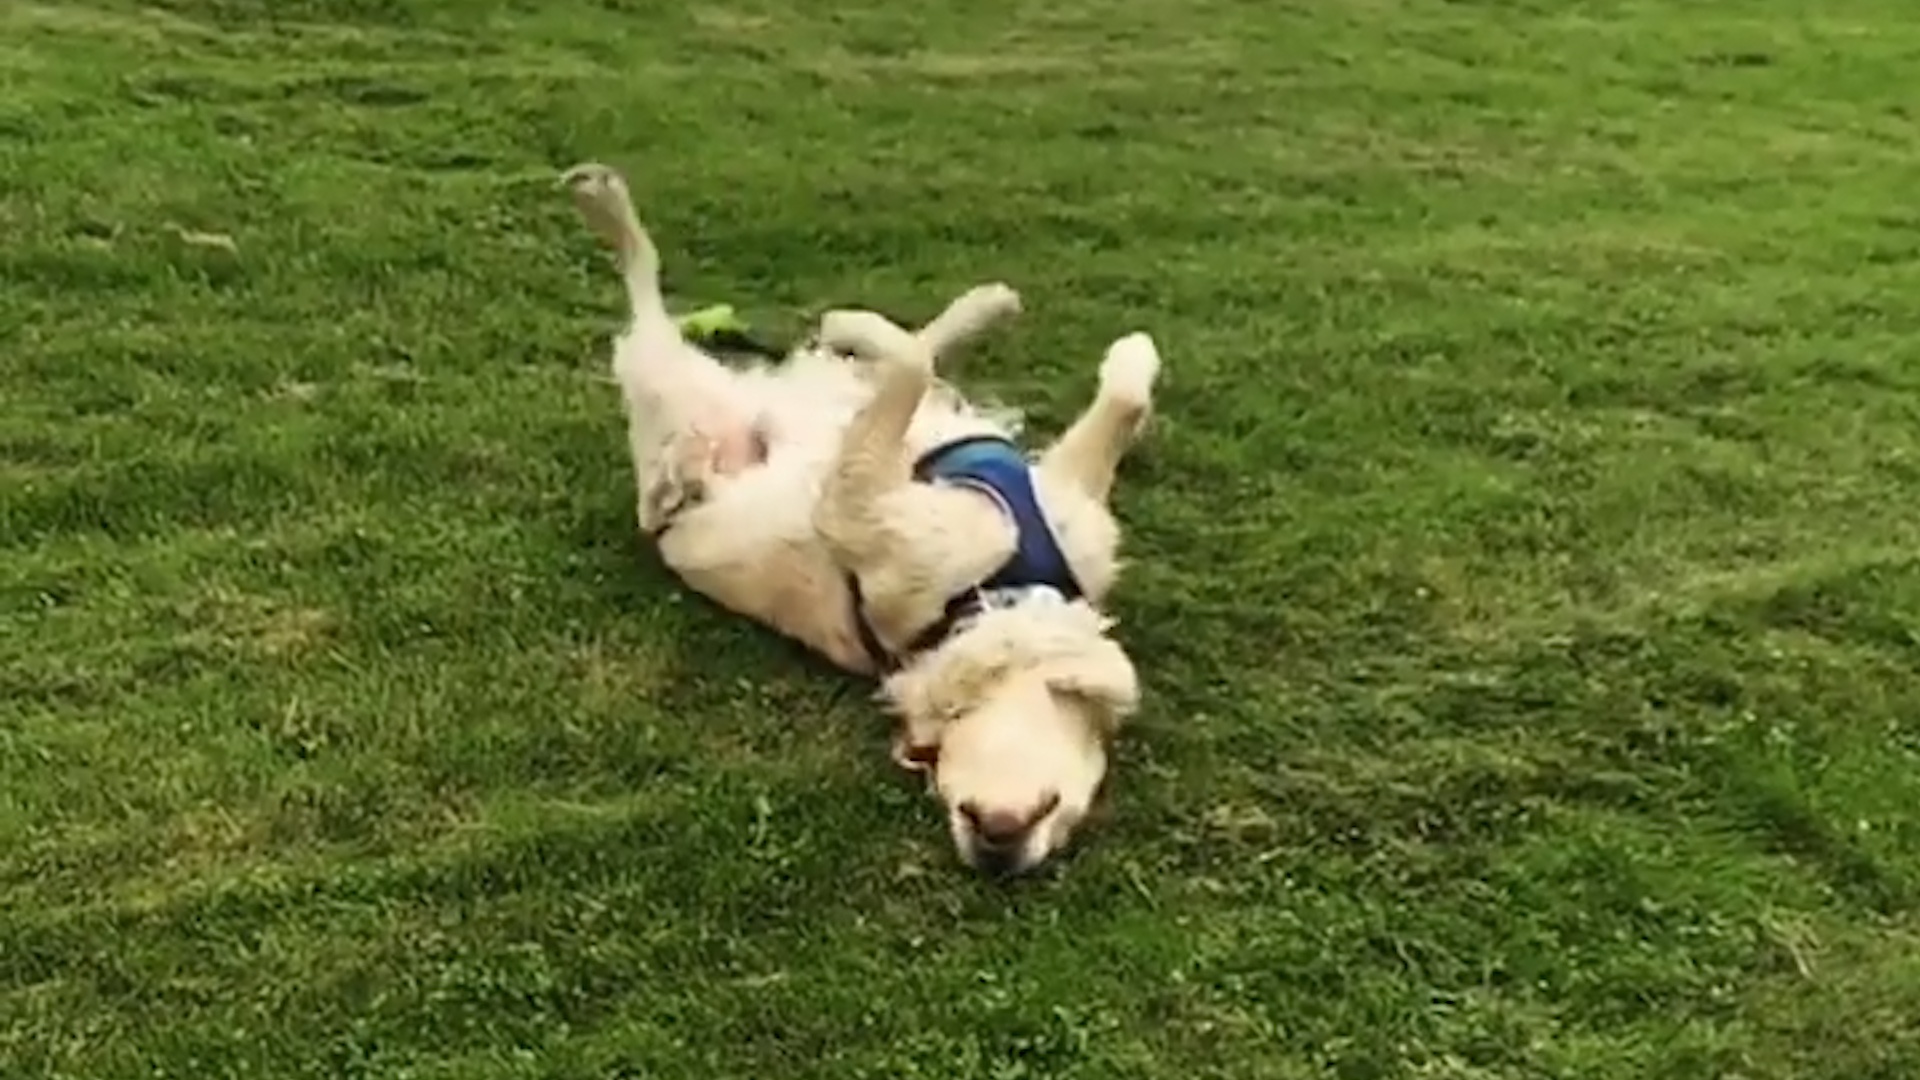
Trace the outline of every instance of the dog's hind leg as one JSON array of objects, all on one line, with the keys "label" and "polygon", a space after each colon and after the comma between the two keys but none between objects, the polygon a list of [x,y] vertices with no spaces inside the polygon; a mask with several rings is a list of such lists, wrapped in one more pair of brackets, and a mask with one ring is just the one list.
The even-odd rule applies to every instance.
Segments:
[{"label": "dog's hind leg", "polygon": [[627,184],[619,172],[610,166],[588,161],[564,171],[558,182],[568,190],[587,227],[614,249],[629,299],[630,318],[635,324],[662,322],[671,325],[659,284],[660,261],[657,249],[635,212]]},{"label": "dog's hind leg", "polygon": [[1099,387],[1092,402],[1041,456],[1037,467],[1051,478],[1075,486],[1103,504],[1108,498],[1121,460],[1151,414],[1153,388],[1161,364],[1154,341],[1146,333],[1135,333],[1112,342],[1100,367]]},{"label": "dog's hind leg", "polygon": [[1011,556],[1017,537],[1000,509],[980,493],[913,482],[905,437],[922,399],[933,383],[933,357],[921,341],[881,316],[865,311],[836,311],[822,317],[822,340],[831,347],[875,359],[880,373],[873,398],[851,419],[814,510],[814,528],[841,567],[860,582],[869,620],[885,645],[904,648],[916,633],[938,621],[951,597],[986,577]]},{"label": "dog's hind leg", "polygon": [[560,179],[589,228],[614,249],[629,302],[629,325],[616,347],[614,368],[634,420],[689,440],[692,452],[678,455],[689,466],[697,456],[702,459],[698,471],[724,475],[760,462],[766,456],[766,435],[748,402],[742,400],[734,373],[685,340],[667,311],[659,282],[660,260],[656,246],[636,215],[626,182],[616,169],[597,163],[584,163],[567,170]]}]

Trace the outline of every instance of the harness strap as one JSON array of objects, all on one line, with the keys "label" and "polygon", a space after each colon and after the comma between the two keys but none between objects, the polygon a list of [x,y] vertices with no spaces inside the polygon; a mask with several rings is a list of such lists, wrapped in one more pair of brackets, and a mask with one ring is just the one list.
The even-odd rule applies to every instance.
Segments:
[{"label": "harness strap", "polygon": [[1017,529],[1016,549],[1002,567],[949,601],[939,619],[916,635],[898,656],[886,648],[866,618],[864,597],[856,575],[847,575],[853,617],[862,645],[877,669],[885,674],[897,670],[906,659],[933,648],[968,620],[990,609],[1011,606],[1038,595],[1065,602],[1084,595],[1040,508],[1032,486],[1029,466],[1013,442],[997,434],[961,438],[930,450],[916,462],[912,471],[916,482],[942,482],[965,487],[991,497]]},{"label": "harness strap", "polygon": [[905,659],[930,649],[950,634],[959,621],[984,609],[982,605],[964,603],[978,595],[977,588],[950,603],[942,617],[915,637],[901,654],[896,655],[882,643],[866,616],[864,596],[857,576],[849,574],[847,578],[855,627],[863,648],[878,671],[889,674],[900,669]]}]

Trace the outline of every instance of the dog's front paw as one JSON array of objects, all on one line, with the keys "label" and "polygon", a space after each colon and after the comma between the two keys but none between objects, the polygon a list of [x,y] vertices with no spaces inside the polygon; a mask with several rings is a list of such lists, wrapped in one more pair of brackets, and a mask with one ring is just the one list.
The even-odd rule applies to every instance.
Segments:
[{"label": "dog's front paw", "polygon": [[1153,388],[1161,365],[1160,355],[1151,337],[1142,331],[1120,338],[1111,344],[1099,369],[1099,394],[1121,404],[1143,409],[1151,404]]},{"label": "dog's front paw", "polygon": [[1021,313],[1022,305],[1020,294],[1011,286],[1001,282],[994,282],[974,287],[963,294],[960,302],[966,306],[976,322],[984,325],[1010,318]]},{"label": "dog's front paw", "polygon": [[843,309],[829,311],[822,315],[819,327],[820,341],[833,352],[863,357],[885,365],[908,368],[930,378],[933,372],[933,354],[912,336],[884,317],[872,311]]}]

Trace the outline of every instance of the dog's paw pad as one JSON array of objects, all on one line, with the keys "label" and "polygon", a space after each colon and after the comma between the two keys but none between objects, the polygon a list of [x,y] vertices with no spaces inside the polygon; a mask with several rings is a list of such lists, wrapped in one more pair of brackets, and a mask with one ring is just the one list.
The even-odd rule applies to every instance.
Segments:
[{"label": "dog's paw pad", "polygon": [[586,163],[569,168],[560,178],[559,185],[567,190],[578,210],[593,228],[603,233],[619,231],[623,208],[630,206],[630,197],[624,179],[616,169],[596,163]]},{"label": "dog's paw pad", "polygon": [[583,194],[594,194],[624,185],[619,173],[610,166],[594,162],[586,162],[574,166],[564,171],[558,181],[560,185]]},{"label": "dog's paw pad", "polygon": [[1147,333],[1137,332],[1116,340],[1108,349],[1099,371],[1101,394],[1125,403],[1141,406],[1149,404],[1162,361],[1152,339]]}]

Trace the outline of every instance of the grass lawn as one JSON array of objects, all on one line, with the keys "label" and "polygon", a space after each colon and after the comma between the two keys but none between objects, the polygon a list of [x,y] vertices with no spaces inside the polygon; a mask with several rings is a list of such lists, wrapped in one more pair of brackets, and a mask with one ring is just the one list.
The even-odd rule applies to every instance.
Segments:
[{"label": "grass lawn", "polygon": [[[649,1077],[670,1080],[1381,1078],[1899,1078],[1920,1076],[1920,181],[1920,20],[1899,0],[1325,0],[855,0],[7,0],[0,18],[0,1077],[21,1078]],[[1001,888],[958,868],[933,803],[885,763],[886,725],[861,686],[679,591],[639,541],[607,346],[624,304],[610,265],[551,182],[587,157],[627,169],[684,303],[732,302],[778,333],[833,302],[924,318],[964,286],[1000,277],[1022,288],[1029,314],[967,358],[968,386],[1024,405],[1050,433],[1084,400],[1107,341],[1146,328],[1167,357],[1160,423],[1120,483],[1133,565],[1115,603],[1150,696],[1116,763],[1113,816],[1057,874]]]}]

